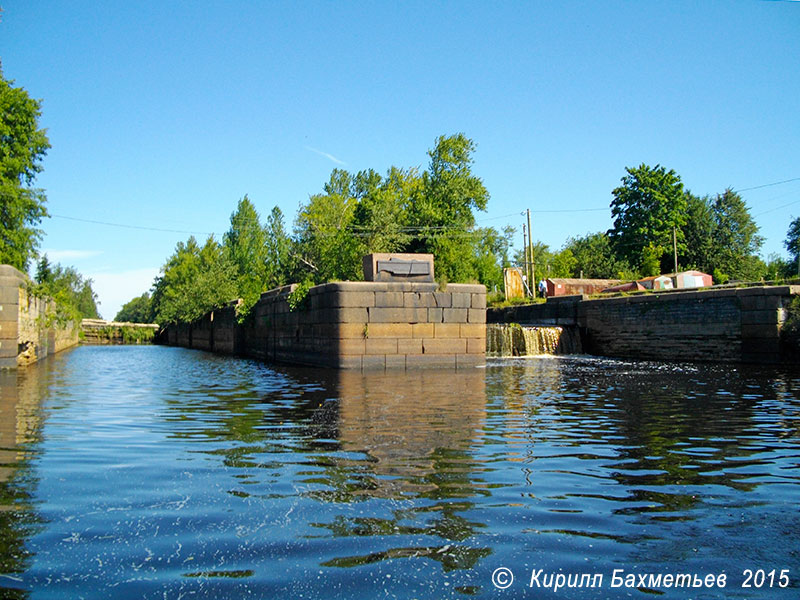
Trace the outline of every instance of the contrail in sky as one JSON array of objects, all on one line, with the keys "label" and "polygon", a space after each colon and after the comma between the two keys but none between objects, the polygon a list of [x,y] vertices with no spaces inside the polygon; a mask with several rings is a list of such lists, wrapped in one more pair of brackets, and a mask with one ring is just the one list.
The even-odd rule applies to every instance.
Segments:
[{"label": "contrail in sky", "polygon": [[347,163],[330,154],[309,146],[305,146],[305,149],[311,151],[327,158],[333,162],[340,165],[346,165]]}]

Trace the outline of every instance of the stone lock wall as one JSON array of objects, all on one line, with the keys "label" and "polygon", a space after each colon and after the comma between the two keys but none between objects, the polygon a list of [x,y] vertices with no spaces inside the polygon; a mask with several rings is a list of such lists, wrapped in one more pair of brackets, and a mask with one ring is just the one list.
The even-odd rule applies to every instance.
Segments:
[{"label": "stone lock wall", "polygon": [[795,360],[786,351],[781,332],[792,298],[800,294],[800,286],[785,285],[738,288],[671,291],[604,298],[590,298],[578,295],[550,299],[544,304],[489,310],[489,322],[515,322],[523,324],[577,326],[581,333],[583,349],[590,354],[619,358],[724,362],[768,363],[791,362]]},{"label": "stone lock wall", "polygon": [[27,290],[29,280],[24,273],[8,265],[0,265],[0,368],[15,368],[29,364],[55,353],[78,344],[80,327],[74,323],[59,325],[50,318],[56,307],[51,301],[30,295]]},{"label": "stone lock wall", "polygon": [[437,283],[395,282],[335,282],[310,288],[302,308],[291,311],[287,298],[296,286],[287,286],[265,292],[253,309],[252,317],[242,324],[237,324],[234,304],[219,309],[190,324],[170,325],[161,335],[165,343],[286,363],[360,370],[475,367],[485,361],[486,290],[483,285],[451,284],[441,291]]},{"label": "stone lock wall", "polygon": [[781,342],[781,328],[787,317],[787,309],[792,297],[800,293],[800,286],[759,286],[753,287],[649,294],[607,299],[595,299],[582,302],[577,306],[577,321],[585,333],[584,348],[594,354],[613,357],[724,362],[777,363],[783,361]]}]

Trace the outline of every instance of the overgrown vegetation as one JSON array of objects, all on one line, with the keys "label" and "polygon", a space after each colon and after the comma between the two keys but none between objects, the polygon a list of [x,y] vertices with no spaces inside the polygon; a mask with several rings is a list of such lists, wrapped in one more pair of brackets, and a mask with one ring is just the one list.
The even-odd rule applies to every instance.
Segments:
[{"label": "overgrown vegetation", "polygon": [[53,317],[59,324],[63,325],[71,321],[78,322],[84,318],[99,318],[97,306],[97,296],[92,288],[92,280],[84,277],[72,267],[63,267],[59,264],[51,264],[46,254],[38,261],[34,282],[29,288],[29,293],[38,297],[46,297],[55,301],[56,311]]},{"label": "overgrown vegetation", "polygon": [[[513,228],[498,229],[476,227],[475,212],[486,209],[490,194],[472,170],[474,143],[462,134],[437,138],[426,169],[391,167],[384,176],[371,169],[353,173],[335,168],[321,191],[299,207],[292,234],[287,233],[280,208],[273,208],[264,224],[248,196],[242,198],[230,218],[230,227],[220,243],[210,236],[202,247],[193,237],[179,243],[154,284],[148,320],[163,323],[195,320],[211,309],[241,297],[237,312],[243,321],[264,290],[293,282],[303,282],[289,299],[294,310],[301,309],[308,287],[325,281],[362,279],[361,256],[371,252],[423,252],[435,255],[437,281],[480,282],[488,287],[491,304],[507,304],[494,292],[502,290],[503,267],[526,264],[522,250],[509,257]],[[766,263],[758,256],[763,240],[744,200],[731,188],[713,197],[699,197],[686,190],[678,174],[664,167],[643,165],[627,169],[620,186],[612,191],[611,213],[615,220],[612,229],[569,238],[560,250],[554,251],[540,241],[533,244],[536,280],[561,277],[630,280],[673,271],[676,252],[679,270],[696,269],[713,275],[716,283],[783,279],[796,271],[800,247],[800,218],[793,222],[785,245],[793,257],[792,263],[772,255]]]},{"label": "overgrown vegetation", "polygon": [[[735,191],[729,189],[713,197],[699,197],[684,189],[679,175],[659,165],[652,167],[643,164],[634,168],[628,168],[620,186],[614,190],[611,208],[614,224],[611,230],[570,238],[559,251],[553,252],[543,243],[533,243],[537,278],[589,278],[631,280],[675,271],[675,249],[679,270],[699,270],[713,275],[715,282],[773,280],[789,276],[787,264],[776,256],[771,256],[766,263],[758,256],[763,240],[745,202]],[[799,248],[800,224],[798,220],[797,230],[791,240],[787,238],[787,247],[795,257]],[[516,264],[525,264],[521,250],[515,257]]]},{"label": "overgrown vegetation", "polygon": [[239,319],[244,321],[264,290],[293,282],[302,282],[289,298],[293,310],[299,310],[310,286],[333,280],[362,280],[362,256],[372,252],[419,252],[435,254],[437,278],[441,281],[480,282],[492,287],[502,285],[502,268],[510,265],[508,255],[513,229],[476,228],[474,211],[485,210],[490,196],[481,180],[471,172],[475,144],[462,134],[439,138],[428,153],[429,165],[426,170],[391,167],[384,176],[371,169],[353,174],[341,169],[334,169],[322,192],[311,196],[299,209],[291,236],[285,229],[283,213],[275,206],[264,223],[247,195],[240,200],[230,219],[230,226],[220,244],[210,236],[202,247],[193,237],[178,244],[174,254],[168,259],[154,285],[149,318],[161,324],[195,320],[210,310],[238,297],[244,301],[237,308]]},{"label": "overgrown vegetation", "polygon": [[31,98],[23,88],[14,86],[14,82],[4,78],[0,69],[0,264],[9,264],[25,272],[35,256],[43,233],[38,226],[42,218],[48,216],[45,205],[46,197],[43,190],[34,187],[35,178],[42,169],[41,162],[50,146],[45,130],[40,128],[38,122],[41,112],[41,102]]},{"label": "overgrown vegetation", "polygon": [[149,293],[145,293],[132,299],[123,305],[114,318],[114,321],[119,322],[142,323],[153,323],[153,318],[152,301]]}]

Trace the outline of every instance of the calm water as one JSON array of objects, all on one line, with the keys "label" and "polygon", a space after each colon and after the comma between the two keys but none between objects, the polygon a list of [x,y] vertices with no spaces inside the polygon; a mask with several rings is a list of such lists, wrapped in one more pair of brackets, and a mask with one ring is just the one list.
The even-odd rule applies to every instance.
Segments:
[{"label": "calm water", "polygon": [[[280,368],[183,349],[155,347],[81,347],[17,374],[0,375],[0,598],[653,598],[800,598],[800,375],[771,370],[623,362],[578,358],[490,361],[488,368],[456,373],[361,374]],[[611,587],[614,569],[636,574],[727,575],[725,589]],[[551,591],[538,588],[558,575],[603,575],[599,587]],[[492,575],[503,566],[516,577],[506,590],[494,589]],[[742,588],[746,568],[753,571],[762,587]],[[508,574],[496,572],[496,582],[508,584]]]}]

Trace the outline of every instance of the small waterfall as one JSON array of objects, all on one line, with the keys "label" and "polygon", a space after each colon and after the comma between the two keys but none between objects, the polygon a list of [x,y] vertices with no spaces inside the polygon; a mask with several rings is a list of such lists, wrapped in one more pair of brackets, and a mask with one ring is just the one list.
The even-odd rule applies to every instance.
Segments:
[{"label": "small waterfall", "polygon": [[550,327],[524,326],[514,323],[508,324],[487,324],[486,334],[487,350],[487,356],[493,357],[514,356],[532,356],[546,354],[576,354],[582,352],[580,337],[577,327]]}]

